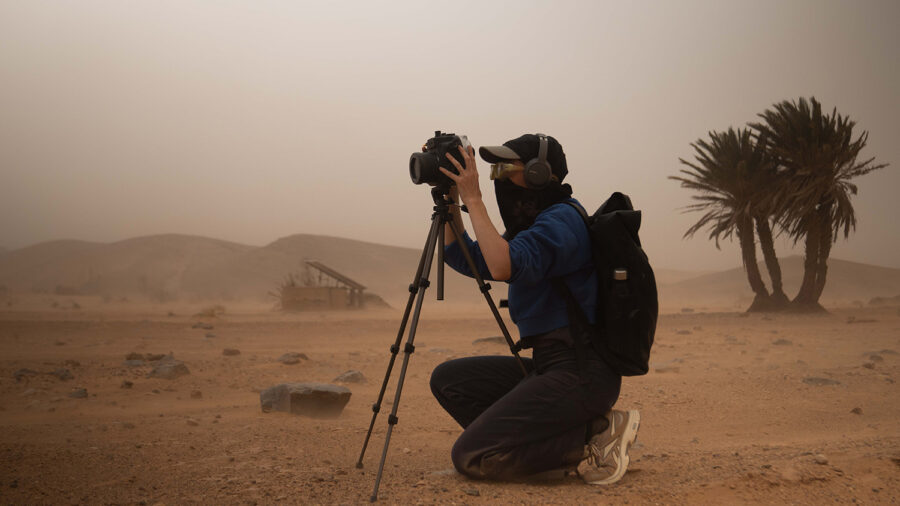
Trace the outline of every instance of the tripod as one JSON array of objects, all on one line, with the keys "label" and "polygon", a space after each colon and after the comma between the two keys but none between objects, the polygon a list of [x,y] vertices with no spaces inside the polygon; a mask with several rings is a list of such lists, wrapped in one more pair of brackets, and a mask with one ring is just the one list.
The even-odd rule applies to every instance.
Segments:
[{"label": "tripod", "polygon": [[[426,289],[430,286],[429,277],[435,250],[437,249],[438,264],[437,283],[437,300],[443,300],[444,262],[443,256],[445,232],[444,224],[448,224],[456,241],[462,241],[462,235],[458,224],[453,221],[448,207],[453,203],[447,196],[447,189],[442,187],[434,187],[431,192],[435,205],[431,220],[431,227],[416,272],[414,280],[409,286],[410,293],[395,342],[390,348],[391,356],[376,403],[372,407],[373,414],[356,467],[363,468],[362,461],[371,436],[375,421],[378,414],[409,318],[415,300],[415,308],[412,314],[412,322],[404,349],[404,356],[388,423],[384,446],[370,502],[376,501],[393,427],[398,423],[397,413],[409,360],[415,348],[413,344]],[[485,283],[478,270],[470,253],[466,247],[461,247],[465,259],[512,353],[516,358],[524,376],[527,371],[518,353],[519,348],[515,345],[489,293],[490,285]]]}]

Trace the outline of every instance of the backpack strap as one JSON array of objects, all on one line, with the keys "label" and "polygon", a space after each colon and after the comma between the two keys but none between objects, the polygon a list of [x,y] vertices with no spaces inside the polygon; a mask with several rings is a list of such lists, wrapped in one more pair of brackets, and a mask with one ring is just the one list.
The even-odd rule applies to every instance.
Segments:
[{"label": "backpack strap", "polygon": [[577,366],[579,371],[580,383],[584,384],[589,382],[586,373],[586,356],[588,343],[585,342],[588,321],[582,319],[583,312],[571,291],[561,278],[553,278],[551,282],[558,293],[565,299],[569,321],[569,331],[573,341],[576,353]]}]

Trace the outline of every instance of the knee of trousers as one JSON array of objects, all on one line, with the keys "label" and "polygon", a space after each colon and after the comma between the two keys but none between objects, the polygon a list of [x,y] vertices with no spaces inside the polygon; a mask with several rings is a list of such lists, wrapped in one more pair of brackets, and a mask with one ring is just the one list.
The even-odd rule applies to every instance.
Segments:
[{"label": "knee of trousers", "polygon": [[448,383],[449,377],[447,364],[446,362],[436,366],[431,375],[429,382],[432,393],[435,397],[440,398],[442,393],[443,387]]},{"label": "knee of trousers", "polygon": [[483,473],[480,465],[484,452],[476,448],[472,448],[468,447],[464,432],[451,448],[451,459],[456,470],[460,473],[471,478],[482,479],[486,478]]}]

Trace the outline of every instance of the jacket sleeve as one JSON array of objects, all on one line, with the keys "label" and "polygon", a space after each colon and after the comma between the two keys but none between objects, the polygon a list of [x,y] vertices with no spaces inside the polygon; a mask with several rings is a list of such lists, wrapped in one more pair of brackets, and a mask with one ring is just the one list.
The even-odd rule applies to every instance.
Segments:
[{"label": "jacket sleeve", "polygon": [[523,282],[533,284],[544,279],[561,277],[571,273],[584,266],[591,258],[590,241],[586,225],[578,212],[568,204],[560,202],[539,215],[532,226],[517,235],[509,244],[512,270],[509,282]]},{"label": "jacket sleeve", "polygon": [[462,275],[475,278],[469,267],[462,250],[463,244],[468,250],[473,258],[474,262],[479,273],[484,280],[494,280],[491,275],[477,241],[472,241],[467,232],[463,232],[462,240],[455,241],[450,245],[444,247],[444,262]]}]

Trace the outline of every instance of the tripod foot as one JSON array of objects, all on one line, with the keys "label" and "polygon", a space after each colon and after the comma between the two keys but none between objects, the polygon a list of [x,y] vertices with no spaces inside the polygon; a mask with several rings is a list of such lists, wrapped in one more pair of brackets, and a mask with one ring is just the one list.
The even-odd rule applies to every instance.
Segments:
[{"label": "tripod foot", "polygon": [[355,466],[358,469],[362,469],[364,466],[362,462],[360,461],[361,462],[357,462]]},{"label": "tripod foot", "polygon": [[373,503],[377,501],[377,495],[375,495],[373,494],[370,498],[370,502],[374,502]]}]

